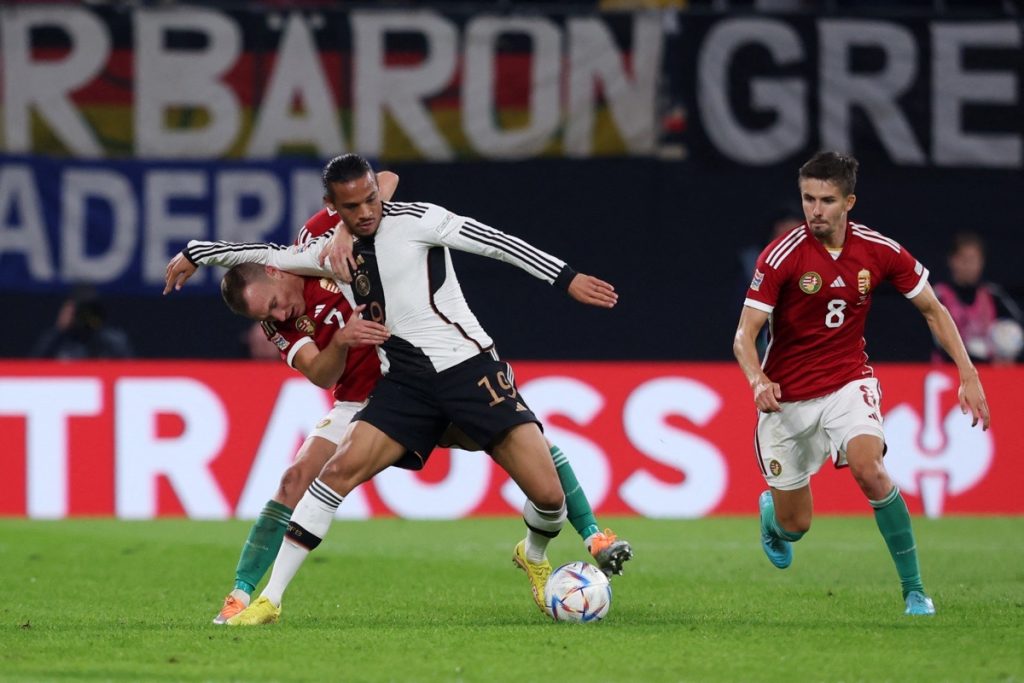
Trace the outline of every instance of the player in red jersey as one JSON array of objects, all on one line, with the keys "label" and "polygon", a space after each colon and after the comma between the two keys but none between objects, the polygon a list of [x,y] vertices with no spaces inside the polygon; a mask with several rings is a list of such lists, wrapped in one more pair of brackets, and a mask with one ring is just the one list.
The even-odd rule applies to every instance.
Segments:
[{"label": "player in red jersey", "polygon": [[[899,574],[907,615],[934,615],[934,607],[923,588],[910,517],[905,503],[883,465],[884,445],[879,385],[865,355],[864,327],[872,295],[879,283],[889,280],[922,314],[935,338],[955,362],[960,374],[959,398],[962,411],[987,430],[991,418],[981,383],[950,315],[928,284],[928,271],[897,242],[847,218],[855,203],[857,160],[834,152],[821,152],[808,161],[799,171],[799,186],[806,223],[772,241],[759,256],[734,339],[733,351],[752,389],[759,415],[755,439],[759,466],[770,488],[759,496],[762,547],[774,566],[786,569],[792,561],[792,547],[810,528],[812,516],[811,477],[834,452],[836,466],[847,466],[868,500]],[[761,367],[755,345],[756,335],[770,321],[770,341]]]},{"label": "player in red jersey", "polygon": [[[249,534],[236,567],[235,585],[213,622],[221,625],[248,606],[253,591],[275,559],[294,506],[327,461],[332,456],[353,415],[380,377],[380,362],[373,344],[381,342],[379,325],[366,326],[352,308],[335,280],[323,278],[304,278],[253,264],[244,264],[229,270],[221,287],[230,308],[238,314],[264,321],[264,333],[279,349],[283,360],[322,388],[332,388],[336,402],[331,412],[318,423],[297,454],[295,463],[285,471],[275,496],[265,505]],[[566,497],[569,520],[605,574],[622,574],[624,563],[632,558],[632,546],[609,529],[601,530],[566,455],[549,441],[548,446]],[[167,266],[164,294],[180,289],[197,268],[204,248],[193,248],[175,256]],[[303,244],[339,226],[338,214],[325,207],[309,219],[297,235],[296,244]],[[381,198],[388,201],[397,187],[398,175],[383,171],[377,175]],[[463,435],[452,433],[452,441],[469,450],[481,450]],[[205,248],[211,252],[225,245],[208,243]]]}]

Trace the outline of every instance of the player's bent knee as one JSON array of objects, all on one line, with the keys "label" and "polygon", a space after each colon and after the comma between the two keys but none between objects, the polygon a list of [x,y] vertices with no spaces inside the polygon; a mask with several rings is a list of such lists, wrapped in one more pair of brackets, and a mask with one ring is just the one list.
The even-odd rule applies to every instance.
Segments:
[{"label": "player's bent knee", "polygon": [[277,500],[288,507],[294,508],[306,490],[312,482],[314,476],[307,476],[302,467],[297,462],[287,468],[284,472],[281,478],[277,494]]}]

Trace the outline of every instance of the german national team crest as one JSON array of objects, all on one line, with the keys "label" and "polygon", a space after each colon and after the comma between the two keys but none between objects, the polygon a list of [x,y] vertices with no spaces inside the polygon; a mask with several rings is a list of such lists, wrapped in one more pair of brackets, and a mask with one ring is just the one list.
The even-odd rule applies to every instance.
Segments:
[{"label": "german national team crest", "polygon": [[773,476],[779,476],[782,471],[782,465],[778,460],[772,459],[769,463],[769,470]]},{"label": "german national team crest", "polygon": [[313,336],[315,329],[315,324],[312,319],[305,315],[303,315],[296,320],[294,325],[296,330],[308,336]]},{"label": "german national team crest", "polygon": [[815,294],[822,288],[822,278],[818,273],[811,271],[806,273],[800,278],[799,285],[801,290],[807,294]]},{"label": "german national team crest", "polygon": [[357,275],[354,282],[356,293],[360,296],[365,297],[370,293],[371,287],[370,278],[364,273]]},{"label": "german national team crest", "polygon": [[865,269],[861,269],[858,273],[857,280],[859,294],[865,295],[871,290],[871,274],[869,270]]}]

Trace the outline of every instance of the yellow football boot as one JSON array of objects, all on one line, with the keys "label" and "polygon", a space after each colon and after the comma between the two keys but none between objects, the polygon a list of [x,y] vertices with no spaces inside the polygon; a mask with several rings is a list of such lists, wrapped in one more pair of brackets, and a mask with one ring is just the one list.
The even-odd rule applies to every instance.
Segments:
[{"label": "yellow football boot", "polygon": [[514,564],[526,572],[531,584],[533,599],[542,612],[549,614],[544,604],[544,595],[546,583],[552,571],[551,563],[545,558],[542,562],[534,563],[528,560],[525,553],[525,539],[516,545],[513,557]]},{"label": "yellow football boot", "polygon": [[227,626],[252,626],[277,623],[282,608],[274,606],[272,602],[267,598],[261,596],[247,608],[226,621]]}]

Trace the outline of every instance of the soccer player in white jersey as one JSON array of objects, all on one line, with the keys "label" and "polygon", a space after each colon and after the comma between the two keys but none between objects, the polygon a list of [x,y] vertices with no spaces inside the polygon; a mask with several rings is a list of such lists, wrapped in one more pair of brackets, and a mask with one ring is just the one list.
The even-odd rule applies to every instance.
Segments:
[{"label": "soccer player in white jersey", "polygon": [[[799,186],[806,223],[774,240],[760,253],[734,338],[733,352],[750,385],[759,414],[755,438],[758,462],[769,488],[759,496],[762,547],[774,566],[785,569],[792,562],[792,546],[810,529],[812,514],[810,479],[834,451],[837,467],[847,466],[869,503],[898,572],[907,615],[934,615],[934,606],[923,587],[911,521],[905,502],[883,466],[884,444],[879,383],[867,361],[863,334],[873,292],[881,282],[888,280],[921,312],[935,338],[954,361],[960,373],[959,399],[962,412],[972,414],[972,424],[989,428],[990,416],[982,385],[947,309],[938,301],[928,281],[928,271],[897,242],[847,218],[857,199],[854,193],[858,163],[853,157],[826,151],[812,157],[799,171]],[[770,321],[770,341],[761,365],[755,348],[756,335]]]},{"label": "soccer player in white jersey", "polygon": [[[330,204],[356,238],[356,270],[352,288],[356,303],[365,306],[370,318],[385,325],[392,336],[379,349],[384,374],[333,456],[296,507],[268,583],[259,599],[227,623],[232,626],[276,622],[283,592],[311,549],[320,543],[345,495],[382,469],[395,463],[421,467],[449,423],[454,423],[506,470],[528,497],[523,511],[528,534],[514,549],[514,562],[528,573],[535,602],[543,609],[543,588],[551,569],[546,557],[547,543],[558,533],[565,518],[565,498],[538,421],[517,389],[511,366],[498,360],[493,343],[468,307],[452,267],[449,247],[505,260],[561,288],[582,303],[610,308],[618,301],[612,285],[575,271],[562,261],[497,230],[429,204],[381,203],[371,167],[358,155],[344,155],[327,164],[324,177]],[[255,261],[300,274],[322,276],[332,273],[318,261],[326,240],[322,237],[301,248],[240,245],[226,255],[238,262]]]},{"label": "soccer player in white jersey", "polygon": [[[236,565],[235,584],[212,623],[223,624],[250,604],[250,597],[277,555],[293,508],[323,466],[334,453],[348,423],[381,375],[376,351],[366,346],[345,352],[354,337],[361,334],[360,324],[375,332],[378,324],[351,318],[352,307],[333,279],[294,276],[280,271],[264,274],[264,268],[251,263],[236,266],[226,274],[221,288],[234,302],[235,312],[264,322],[264,332],[280,349],[282,359],[320,386],[331,385],[336,401],[330,413],[321,419],[281,478],[278,489],[265,506],[251,528]],[[623,574],[623,564],[632,558],[632,546],[609,529],[602,531],[567,456],[549,440],[548,447],[566,497],[567,517],[600,568],[608,575]],[[180,289],[201,265],[219,265],[218,253],[234,248],[223,243],[195,241],[170,261],[166,269],[164,295]],[[340,219],[326,207],[307,220],[294,243],[301,246],[335,228]],[[397,189],[398,175],[385,171],[376,174],[380,197],[387,202]],[[447,434],[444,443],[468,450],[480,450],[463,435]],[[300,308],[299,299],[304,298],[305,316],[288,318],[286,301]],[[339,311],[347,324],[339,328],[339,318],[334,311]],[[347,254],[351,256],[351,239],[346,241]]]}]

